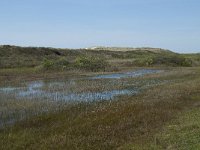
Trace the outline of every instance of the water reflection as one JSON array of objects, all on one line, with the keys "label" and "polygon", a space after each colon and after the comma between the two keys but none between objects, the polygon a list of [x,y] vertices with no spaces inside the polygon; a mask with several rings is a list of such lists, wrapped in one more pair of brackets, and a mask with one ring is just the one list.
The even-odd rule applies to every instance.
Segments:
[{"label": "water reflection", "polygon": [[149,74],[158,73],[162,72],[161,70],[147,69],[144,69],[135,71],[131,72],[121,73],[114,74],[104,75],[99,75],[91,78],[94,79],[117,79],[124,78],[137,77]]},{"label": "water reflection", "polygon": [[[49,92],[45,90],[42,90],[43,87],[48,88],[49,91],[53,86],[51,85],[55,85],[59,86],[59,82],[51,83],[45,83],[42,81],[37,81],[39,82],[35,82],[28,84],[29,85],[25,88],[1,88],[0,91],[5,93],[10,94],[15,93],[16,98],[20,99],[24,98],[29,99],[47,99],[51,100],[58,101],[58,100],[67,102],[74,101],[89,101],[106,100],[110,100],[114,99],[114,97],[121,95],[132,95],[137,93],[137,90],[130,90],[126,89],[116,90],[107,91],[99,92],[93,92],[69,93],[68,91],[58,92]],[[61,83],[60,83],[61,85],[63,84]],[[70,85],[71,84],[67,85],[70,86]]]},{"label": "water reflection", "polygon": [[46,112],[55,111],[62,109],[64,105],[67,105],[71,102],[88,102],[106,100],[113,100],[117,98],[115,97],[126,95],[134,95],[142,90],[158,84],[163,83],[163,81],[155,80],[140,80],[128,79],[149,74],[162,72],[159,70],[142,69],[137,71],[105,75],[99,75],[91,77],[83,78],[66,79],[64,80],[36,81],[24,83],[19,83],[16,87],[12,86],[8,86],[0,87],[0,128],[6,125],[11,125],[20,120]]},{"label": "water reflection", "polygon": [[[27,83],[27,86],[23,87],[6,87],[0,88],[0,93],[13,94],[19,99],[25,98],[28,99],[47,99],[55,101],[59,101],[58,100],[67,102],[72,101],[88,101],[107,100],[111,100],[115,98],[116,96],[125,95],[132,95],[136,94],[139,90],[138,88],[127,89],[126,87],[130,83],[124,82],[123,83],[123,87],[119,89],[115,89],[115,85],[111,90],[100,91],[96,91],[90,92],[92,91],[77,92],[77,89],[81,86],[85,87],[83,86],[85,85],[79,85],[79,80],[87,80],[110,79],[115,79],[114,81],[109,81],[111,84],[107,86],[109,86],[113,84],[112,86],[116,84],[116,79],[125,78],[143,76],[147,74],[158,73],[162,71],[160,70],[145,69],[134,71],[132,72],[120,73],[105,75],[98,75],[90,78],[80,79],[69,79],[66,81],[50,81],[46,82],[42,81],[37,81],[29,83]],[[104,86],[101,82],[99,86],[100,86],[99,90],[100,89]]]}]

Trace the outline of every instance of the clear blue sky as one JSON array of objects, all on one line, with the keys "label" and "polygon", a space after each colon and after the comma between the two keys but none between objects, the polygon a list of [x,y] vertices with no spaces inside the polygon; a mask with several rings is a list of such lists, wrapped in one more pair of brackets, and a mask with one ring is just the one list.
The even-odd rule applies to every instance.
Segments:
[{"label": "clear blue sky", "polygon": [[0,45],[5,44],[25,46],[37,46],[75,48],[97,46],[114,46],[137,47],[158,47],[170,49],[177,52],[200,52],[200,0],[0,0]]}]

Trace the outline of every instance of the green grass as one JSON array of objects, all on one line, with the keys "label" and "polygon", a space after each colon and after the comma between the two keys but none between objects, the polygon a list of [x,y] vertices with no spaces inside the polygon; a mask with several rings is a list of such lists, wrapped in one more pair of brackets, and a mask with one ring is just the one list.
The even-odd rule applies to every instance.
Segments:
[{"label": "green grass", "polygon": [[[164,131],[159,135],[158,136],[158,143],[162,143],[160,145],[160,147],[171,149],[189,150],[200,149],[200,114],[199,105],[198,108],[192,110],[180,115],[179,119],[176,120],[164,128]],[[198,100],[200,100],[200,97],[198,97]]]},{"label": "green grass", "polygon": [[150,143],[148,143],[144,145],[131,145],[131,144],[124,147],[122,148],[125,149],[129,149],[148,150],[152,149],[153,150],[160,150],[165,149],[174,150],[178,149],[179,150],[196,150],[200,149],[200,111],[199,106],[200,96],[196,97],[198,101],[197,106],[197,108],[184,112],[177,116],[177,119],[175,119],[171,122],[164,126],[161,132],[155,135],[155,140]]},{"label": "green grass", "polygon": [[1,149],[95,149],[146,149],[152,148],[153,149],[163,149],[167,147],[173,149],[179,148],[186,149],[198,148],[198,144],[194,145],[199,141],[199,113],[198,109],[199,105],[200,77],[200,72],[199,68],[181,68],[169,71],[164,75],[151,75],[144,77],[150,79],[154,78],[162,80],[170,79],[172,82],[149,89],[136,96],[129,96],[121,97],[119,100],[110,102],[83,103],[81,104],[68,106],[62,111],[39,116],[17,123],[15,126],[0,130],[0,143]]}]

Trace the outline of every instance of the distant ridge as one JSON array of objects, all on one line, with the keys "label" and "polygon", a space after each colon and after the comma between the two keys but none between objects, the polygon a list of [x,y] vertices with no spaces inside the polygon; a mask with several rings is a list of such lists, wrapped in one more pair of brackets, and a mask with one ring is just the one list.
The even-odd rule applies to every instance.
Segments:
[{"label": "distant ridge", "polygon": [[172,51],[171,50],[159,48],[145,47],[135,47],[137,48],[131,47],[112,47],[100,46],[84,48],[74,49],[76,48],[61,48],[45,47],[34,47],[30,46],[26,47],[11,45],[0,45],[0,48],[15,48],[13,49],[17,48],[24,49],[24,48],[29,49],[33,48],[36,49],[46,49],[53,50],[51,49],[58,50],[86,50],[103,51],[108,51],[123,52],[138,51],[143,52],[141,51],[145,52],[146,50],[146,52],[161,53],[165,52],[166,53],[176,53]]},{"label": "distant ridge", "polygon": [[99,46],[97,47],[92,47],[86,48],[84,49],[91,50],[95,50],[100,51],[98,50],[113,51],[150,51],[156,53],[160,53],[164,51],[165,52],[173,52],[167,49],[158,48],[146,47],[139,47],[135,48],[129,47],[107,47]]}]

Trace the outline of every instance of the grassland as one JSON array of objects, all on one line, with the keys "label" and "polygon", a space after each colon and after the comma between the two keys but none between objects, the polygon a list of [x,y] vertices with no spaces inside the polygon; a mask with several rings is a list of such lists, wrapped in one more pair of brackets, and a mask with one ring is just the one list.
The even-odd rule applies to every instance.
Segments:
[{"label": "grassland", "polygon": [[[156,50],[147,49],[121,52],[115,51],[95,50],[76,50],[44,48],[26,48],[5,46],[0,49],[0,56],[1,60],[0,67],[0,85],[15,84],[20,82],[29,81],[35,81],[43,79],[58,79],[74,76],[78,77],[89,76],[103,72],[92,72],[92,70],[83,70],[74,66],[77,58],[88,56],[103,57],[109,64],[104,73],[130,70],[145,67],[161,69],[167,70],[163,73],[147,75],[142,77],[126,79],[126,82],[131,83],[138,81],[149,81],[156,80],[163,81],[162,84],[156,85],[145,89],[137,95],[120,96],[115,101],[104,101],[63,105],[62,109],[32,116],[0,130],[0,149],[70,149],[75,150],[84,149],[88,150],[103,149],[118,149],[123,150],[136,149],[173,149],[200,149],[200,121],[200,108],[200,81],[199,54],[178,54],[168,51]],[[38,66],[41,66],[45,58],[54,62],[63,57],[67,59],[71,65],[65,70],[38,70]],[[87,89],[80,87],[76,90],[99,90],[98,82],[85,84],[82,80]],[[35,104],[25,100],[20,102],[27,110]],[[16,107],[20,109],[21,106],[16,106],[11,97],[5,105]],[[114,88],[106,85],[105,89]],[[41,108],[36,106],[37,110]]]}]

